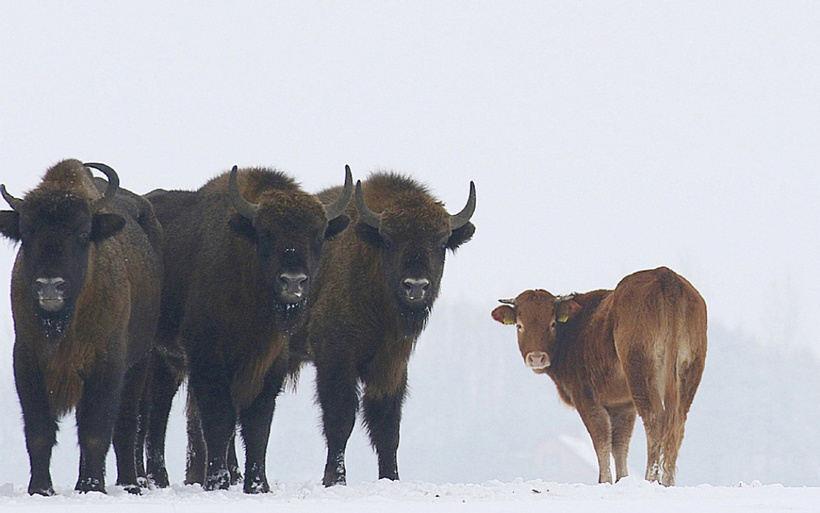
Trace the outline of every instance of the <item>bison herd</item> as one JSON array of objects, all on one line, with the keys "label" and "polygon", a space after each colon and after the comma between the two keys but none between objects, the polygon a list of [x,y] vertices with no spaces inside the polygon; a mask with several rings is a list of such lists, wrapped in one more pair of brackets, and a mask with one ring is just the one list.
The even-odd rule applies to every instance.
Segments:
[{"label": "bison herd", "polygon": [[[422,183],[396,173],[378,172],[355,184],[347,166],[343,185],[310,195],[285,173],[265,168],[231,169],[193,191],[157,190],[141,196],[119,187],[117,172],[103,164],[66,160],[48,169],[40,184],[20,199],[0,188],[11,210],[0,211],[0,234],[20,245],[10,285],[15,333],[13,364],[31,470],[29,494],[54,495],[49,466],[59,418],[75,410],[80,453],[77,491],[105,491],[104,460],[113,441],[117,464],[117,485],[135,494],[145,486],[169,486],[165,462],[165,436],[172,399],[187,378],[188,456],[185,483],[201,483],[206,490],[226,489],[242,479],[245,493],[268,492],[265,459],[275,403],[285,381],[307,363],[316,367],[316,388],[327,452],[323,485],[345,484],[345,450],[359,409],[378,458],[378,478],[398,479],[397,454],[402,407],[407,389],[407,364],[438,295],[446,254],[472,239],[476,192],[471,181],[467,203],[459,213],[449,213]],[[626,455],[636,416],[640,415],[648,437],[647,479],[672,486],[685,419],[703,372],[706,347],[706,308],[703,299],[687,280],[665,267],[624,277],[615,289],[557,297],[543,290],[528,290],[491,312],[496,321],[517,326],[519,347],[527,367],[552,378],[563,401],[577,409],[591,437],[599,461],[599,482],[611,481],[610,454],[615,458],[616,480],[626,475]],[[237,464],[235,436],[241,436],[245,453],[244,478]],[[107,179],[92,178],[91,168],[101,171]]]}]

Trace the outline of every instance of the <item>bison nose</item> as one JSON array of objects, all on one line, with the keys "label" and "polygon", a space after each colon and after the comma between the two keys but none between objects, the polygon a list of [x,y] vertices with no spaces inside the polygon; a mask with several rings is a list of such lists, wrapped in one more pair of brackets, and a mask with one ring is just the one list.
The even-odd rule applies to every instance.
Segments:
[{"label": "bison nose", "polygon": [[533,370],[539,370],[544,369],[550,366],[551,362],[548,356],[545,352],[530,352],[526,355],[525,362],[527,367]]},{"label": "bison nose", "polygon": [[286,298],[296,301],[301,300],[306,290],[308,278],[304,273],[292,273],[286,272],[279,275],[279,279],[282,293]]},{"label": "bison nose", "polygon": [[54,312],[61,310],[65,303],[65,296],[68,289],[68,281],[58,277],[56,278],[39,278],[34,281],[34,290],[40,305],[45,311]]},{"label": "bison nose", "polygon": [[402,282],[408,299],[413,300],[423,299],[428,291],[430,284],[428,279],[407,278]]}]

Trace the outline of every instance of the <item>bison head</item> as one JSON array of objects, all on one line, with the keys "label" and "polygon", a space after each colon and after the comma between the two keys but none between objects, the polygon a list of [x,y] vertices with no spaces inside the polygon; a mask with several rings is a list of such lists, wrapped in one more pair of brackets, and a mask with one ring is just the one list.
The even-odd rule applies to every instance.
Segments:
[{"label": "bison head", "polygon": [[537,373],[545,373],[550,368],[555,357],[557,332],[560,324],[568,322],[581,310],[581,306],[570,297],[556,297],[544,290],[527,290],[514,299],[499,300],[503,305],[493,310],[492,317],[501,324],[515,325],[517,329],[518,345],[527,367]]},{"label": "bison head", "polygon": [[[0,232],[8,238],[21,243],[19,256],[22,274],[13,276],[15,281],[22,280],[18,285],[29,291],[35,311],[47,336],[54,338],[62,334],[72,317],[76,300],[85,284],[91,246],[113,235],[123,228],[125,221],[120,215],[100,212],[115,195],[120,182],[115,171],[104,164],[94,163],[83,164],[75,160],[67,160],[53,167],[46,175],[41,186],[30,192],[24,200],[16,198],[7,192],[4,185],[0,187],[0,191],[12,210],[0,212]],[[82,173],[88,173],[83,167],[93,167],[103,172],[108,177],[108,186],[103,196],[99,198],[90,180],[83,180]]]},{"label": "bison head", "polygon": [[476,206],[475,184],[471,181],[469,196],[466,206],[458,214],[450,215],[441,204],[422,191],[411,189],[396,194],[388,200],[382,213],[375,213],[365,204],[361,182],[357,182],[355,204],[359,217],[356,230],[359,237],[379,250],[384,277],[389,293],[393,295],[403,315],[425,320],[438,294],[447,249],[454,251],[473,236],[475,227],[470,221]]},{"label": "bison head", "polygon": [[330,204],[324,205],[313,195],[294,189],[270,189],[262,191],[255,202],[247,201],[240,192],[237,178],[238,170],[234,165],[229,178],[229,195],[237,214],[232,217],[229,224],[233,230],[249,239],[254,244],[261,267],[266,288],[272,292],[274,301],[278,307],[288,310],[304,304],[310,286],[319,267],[324,241],[333,237],[343,231],[349,223],[349,218],[344,213],[352,197],[353,190],[352,175],[349,166],[345,168],[345,185],[340,196]]}]

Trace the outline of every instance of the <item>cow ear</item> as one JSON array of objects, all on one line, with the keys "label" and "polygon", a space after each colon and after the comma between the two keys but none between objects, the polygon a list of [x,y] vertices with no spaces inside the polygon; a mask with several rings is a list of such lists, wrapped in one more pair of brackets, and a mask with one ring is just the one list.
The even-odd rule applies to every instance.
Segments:
[{"label": "cow ear", "polygon": [[96,213],[92,217],[91,242],[99,242],[118,233],[126,224],[125,219],[121,216],[116,214]]},{"label": "cow ear", "polygon": [[461,245],[469,241],[472,237],[475,231],[475,226],[470,221],[463,226],[454,231],[448,239],[446,245],[447,248],[454,251]]},{"label": "cow ear", "polygon": [[339,216],[328,222],[328,226],[325,232],[325,239],[328,240],[338,235],[347,228],[350,222],[350,218],[345,214]]},{"label": "cow ear", "polygon": [[382,248],[384,244],[384,240],[377,229],[363,222],[358,222],[355,227],[355,230],[358,237],[367,243],[377,248]]},{"label": "cow ear", "polygon": [[556,302],[555,309],[555,318],[558,323],[565,323],[573,319],[582,309],[582,305],[571,299],[567,299]]},{"label": "cow ear", "polygon": [[228,224],[232,231],[241,236],[244,237],[253,242],[257,241],[257,234],[254,228],[251,220],[237,213],[232,215],[228,222]]},{"label": "cow ear", "polygon": [[0,211],[0,234],[14,241],[19,241],[21,237],[19,229],[19,214],[14,211]]},{"label": "cow ear", "polygon": [[496,308],[492,311],[492,315],[493,319],[500,323],[507,325],[515,324],[516,315],[514,310],[511,306],[507,305],[501,305]]}]

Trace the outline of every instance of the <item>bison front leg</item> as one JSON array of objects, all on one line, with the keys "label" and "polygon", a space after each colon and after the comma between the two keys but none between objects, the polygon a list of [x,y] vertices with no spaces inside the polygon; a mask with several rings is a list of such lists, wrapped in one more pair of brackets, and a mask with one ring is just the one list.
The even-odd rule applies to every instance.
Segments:
[{"label": "bison front leg", "polygon": [[180,372],[175,372],[163,356],[156,352],[152,354],[149,375],[150,379],[146,388],[145,400],[149,403],[149,414],[147,420],[148,424],[145,442],[146,471],[148,482],[162,489],[170,485],[165,459],[165,448],[168,420],[173,400],[181,383]]},{"label": "bison front leg", "polygon": [[46,392],[35,369],[23,368],[19,364],[17,351],[15,347],[15,376],[18,394],[23,414],[25,440],[30,462],[31,475],[28,490],[28,494],[50,496],[54,494],[50,472],[50,462],[53,448],[56,443],[57,421],[51,413]]},{"label": "bison front leg", "polygon": [[268,373],[262,390],[248,408],[240,412],[241,433],[243,438],[246,450],[245,467],[245,478],[243,489],[245,493],[266,493],[270,490],[266,475],[266,454],[272,419],[275,407],[275,400],[282,388],[284,380],[284,365],[274,364],[274,369]]},{"label": "bison front leg", "polygon": [[235,430],[236,422],[236,416],[227,387],[204,387],[199,384],[194,384],[194,390],[201,417],[202,432],[207,450],[207,459],[206,474],[204,486],[206,490],[228,489],[230,485],[230,473],[227,466],[227,459],[228,445]]},{"label": "bison front leg", "polygon": [[[120,405],[118,419],[114,430],[113,443],[117,462],[118,476],[116,484],[130,493],[136,494],[140,493],[137,470],[137,436],[141,401],[145,384],[146,374],[148,370],[148,359],[127,370]],[[138,459],[142,460],[141,452]]]},{"label": "bison front leg", "polygon": [[318,360],[316,367],[316,374],[317,393],[322,412],[323,429],[327,445],[327,457],[323,480],[323,484],[327,487],[339,484],[346,484],[345,452],[347,442],[354,426],[358,403],[357,375],[355,368],[349,360],[338,359],[334,361]]},{"label": "bison front leg", "polygon": [[75,490],[82,492],[95,491],[105,493],[105,459],[111,445],[115,422],[119,411],[120,397],[125,370],[111,364],[105,371],[105,376],[93,375],[90,379],[86,380],[82,397],[76,409],[77,427],[80,450],[80,460],[79,475]]},{"label": "bison front leg", "polygon": [[377,451],[379,472],[379,479],[398,480],[397,450],[399,445],[399,436],[402,407],[406,390],[406,373],[405,378],[401,383],[399,389],[388,394],[376,394],[370,387],[366,387],[363,397],[363,406],[364,418],[370,437],[372,446]]}]

